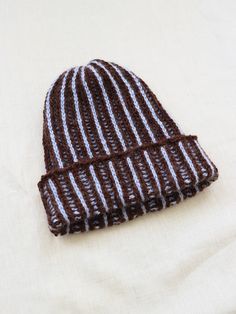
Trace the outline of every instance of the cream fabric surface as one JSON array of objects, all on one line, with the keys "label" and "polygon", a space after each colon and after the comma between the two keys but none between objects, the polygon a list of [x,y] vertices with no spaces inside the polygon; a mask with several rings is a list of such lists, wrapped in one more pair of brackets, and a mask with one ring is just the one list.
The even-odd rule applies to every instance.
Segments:
[{"label": "cream fabric surface", "polygon": [[[236,113],[236,57],[236,2],[215,0],[109,1],[75,1],[23,1],[0,0],[0,29],[1,39],[0,78],[0,162],[1,166],[0,193],[1,224],[0,231],[0,312],[6,314],[52,314],[56,313],[111,314],[198,313],[236,313],[236,133],[235,129]],[[48,230],[46,217],[37,187],[37,183],[44,172],[42,137],[43,105],[46,92],[53,80],[68,67],[85,64],[95,58],[102,58],[126,66],[142,77],[151,87],[167,110],[187,134],[197,134],[202,146],[219,168],[220,176],[219,180],[197,196],[162,212],[150,214],[120,226],[80,235],[54,237]]]}]

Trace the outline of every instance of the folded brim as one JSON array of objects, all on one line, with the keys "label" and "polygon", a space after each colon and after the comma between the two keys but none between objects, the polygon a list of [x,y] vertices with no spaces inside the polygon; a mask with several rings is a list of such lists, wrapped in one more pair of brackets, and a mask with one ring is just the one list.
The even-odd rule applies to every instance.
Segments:
[{"label": "folded brim", "polygon": [[44,175],[38,185],[47,215],[50,229],[55,235],[93,230],[119,224],[152,211],[157,211],[193,196],[218,178],[218,170],[203,150],[194,136],[183,136],[178,140],[169,140],[162,144],[158,143],[141,147],[119,154],[87,162],[76,163],[66,168],[56,169]]}]

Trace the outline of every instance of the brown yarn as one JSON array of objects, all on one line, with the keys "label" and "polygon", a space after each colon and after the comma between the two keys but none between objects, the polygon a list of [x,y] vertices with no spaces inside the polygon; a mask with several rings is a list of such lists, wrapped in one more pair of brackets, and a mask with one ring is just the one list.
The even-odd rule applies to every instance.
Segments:
[{"label": "brown yarn", "polygon": [[121,223],[151,211],[156,211],[177,203],[185,198],[193,196],[218,178],[218,172],[216,168],[199,144],[196,136],[182,134],[177,126],[164,109],[155,96],[143,81],[132,73],[113,63],[109,63],[101,60],[94,60],[84,67],[74,68],[62,73],[50,89],[46,98],[44,112],[43,143],[45,155],[46,174],[42,176],[38,185],[47,215],[50,229],[55,235],[92,230]]}]

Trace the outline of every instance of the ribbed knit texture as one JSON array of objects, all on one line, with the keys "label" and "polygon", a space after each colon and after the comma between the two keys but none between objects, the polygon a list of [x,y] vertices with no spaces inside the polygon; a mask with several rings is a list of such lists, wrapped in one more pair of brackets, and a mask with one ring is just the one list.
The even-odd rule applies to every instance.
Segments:
[{"label": "ribbed knit texture", "polygon": [[163,108],[155,96],[144,82],[133,73],[113,63],[109,63],[101,60],[93,60],[88,65],[67,70],[54,82],[47,93],[44,112],[43,142],[45,155],[46,173],[41,179],[38,185],[47,215],[50,229],[55,235],[77,232],[82,232],[119,224],[151,211],[156,211],[169,206],[194,195],[202,190],[218,177],[217,169],[198,143],[196,136],[187,136],[181,133],[178,127]]}]

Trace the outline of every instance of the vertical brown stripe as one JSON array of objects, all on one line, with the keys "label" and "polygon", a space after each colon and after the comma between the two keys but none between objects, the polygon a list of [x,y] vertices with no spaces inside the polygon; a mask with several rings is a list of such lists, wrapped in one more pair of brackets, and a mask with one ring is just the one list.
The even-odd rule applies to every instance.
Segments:
[{"label": "vertical brown stripe", "polygon": [[121,103],[114,86],[105,70],[101,68],[97,65],[93,63],[93,67],[96,69],[99,74],[103,79],[104,86],[106,90],[108,97],[109,97],[113,112],[116,118],[116,121],[119,128],[120,129],[125,142],[128,147],[136,146],[137,142],[133,133],[129,122],[126,116]]},{"label": "vertical brown stripe", "polygon": [[164,137],[165,137],[161,128],[157,123],[153,117],[147,105],[146,104],[144,99],[139,90],[139,89],[131,76],[128,71],[116,64],[114,64],[118,67],[122,74],[128,82],[130,85],[135,94],[137,101],[138,102],[140,107],[143,112],[146,119],[150,127],[156,138],[156,140],[160,140]]},{"label": "vertical brown stripe", "polygon": [[118,85],[124,100],[126,104],[127,109],[129,112],[136,128],[139,135],[141,139],[142,143],[146,143],[150,142],[150,137],[135,107],[132,99],[130,95],[127,87],[120,77],[119,75],[111,65],[105,62],[101,62],[109,71],[117,83],[117,85]]},{"label": "vertical brown stripe", "polygon": [[123,149],[118,137],[116,133],[109,114],[101,89],[97,80],[95,76],[91,70],[87,68],[86,74],[87,72],[88,81],[87,79],[88,86],[93,96],[95,110],[105,139],[108,145],[110,152],[116,153],[122,151],[123,151]]}]

